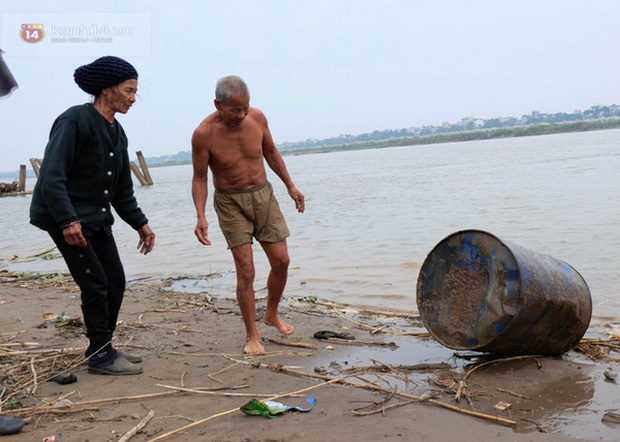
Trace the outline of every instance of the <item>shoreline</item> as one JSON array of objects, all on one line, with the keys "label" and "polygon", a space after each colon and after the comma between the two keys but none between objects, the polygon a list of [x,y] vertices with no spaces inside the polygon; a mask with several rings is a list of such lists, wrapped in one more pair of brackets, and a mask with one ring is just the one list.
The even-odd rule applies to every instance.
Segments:
[{"label": "shoreline", "polygon": [[[259,328],[268,354],[261,356],[242,356],[243,328],[236,303],[231,298],[167,291],[160,283],[144,282],[128,286],[114,343],[144,354],[144,375],[120,377],[89,375],[80,364],[71,369],[79,378],[76,384],[60,385],[45,381],[45,367],[34,362],[44,354],[53,355],[53,349],[76,349],[70,359],[75,362],[86,343],[81,325],[58,327],[41,316],[46,312],[73,318],[81,317],[77,288],[66,280],[47,279],[43,284],[25,280],[0,284],[0,364],[26,360],[24,383],[32,382],[31,367],[40,367],[36,392],[23,396],[22,405],[43,407],[71,400],[71,409],[55,415],[43,410],[24,413],[30,420],[22,432],[11,440],[34,440],[55,435],[58,441],[117,440],[153,410],[155,416],[131,441],[153,440],[198,421],[194,426],[164,438],[168,440],[317,440],[349,440],[354,434],[357,440],[485,440],[499,437],[517,441],[551,441],[578,438],[614,441],[619,424],[600,422],[606,412],[616,407],[617,385],[605,381],[604,371],[619,372],[620,364],[611,358],[596,360],[574,350],[559,357],[520,357],[489,362],[489,355],[449,350],[421,334],[420,322],[408,315],[386,315],[390,312],[364,312],[319,299],[315,303],[291,298],[282,304],[282,315],[296,327],[296,332],[287,339],[259,321]],[[310,388],[306,395],[318,401],[310,413],[287,414],[274,421],[243,414],[236,409],[258,394],[274,395]],[[357,343],[326,342],[312,337],[319,329],[354,334]],[[371,382],[398,395],[349,385],[331,385],[319,376],[359,383]],[[469,411],[516,422],[514,427],[445,408],[434,401]],[[469,373],[462,399],[456,402],[451,383]],[[143,399],[122,399],[169,392],[176,387],[192,390]],[[303,397],[275,399],[287,405],[304,405]],[[266,302],[257,299],[257,322],[262,318]],[[15,416],[20,412],[3,406],[1,413]],[[409,402],[401,394],[421,398],[424,403]],[[118,398],[114,401],[89,404],[107,398]],[[56,365],[61,366],[62,356],[56,354]],[[197,389],[210,389],[211,393],[199,393]]]}]

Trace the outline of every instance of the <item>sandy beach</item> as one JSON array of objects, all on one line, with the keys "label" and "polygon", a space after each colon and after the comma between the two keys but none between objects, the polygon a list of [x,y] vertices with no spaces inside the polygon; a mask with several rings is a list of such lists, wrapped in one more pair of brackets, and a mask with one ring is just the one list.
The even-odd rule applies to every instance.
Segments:
[{"label": "sandy beach", "polygon": [[[55,442],[82,441],[119,441],[153,411],[153,417],[130,439],[134,441],[165,440],[185,441],[400,440],[458,441],[481,440],[547,441],[564,440],[615,440],[620,424],[601,421],[605,413],[618,407],[618,385],[604,376],[618,371],[618,362],[608,356],[595,360],[573,350],[562,357],[529,357],[492,362],[483,355],[449,350],[424,335],[414,312],[391,312],[364,311],[318,299],[286,299],[281,312],[297,331],[285,340],[273,328],[259,324],[267,354],[260,357],[242,355],[243,330],[235,300],[168,291],[165,283],[134,283],[128,288],[114,344],[143,355],[144,374],[136,376],[105,376],[89,374],[80,356],[86,343],[80,323],[79,294],[69,278],[36,279],[3,277],[0,286],[0,381],[9,389],[2,398],[2,415],[25,417],[27,423],[21,433],[6,437],[6,441],[38,441],[55,435]],[[307,389],[298,395],[273,399],[286,405],[307,407],[306,396],[317,400],[310,413],[288,412],[275,420],[242,414],[238,409],[253,398],[263,399]],[[357,344],[314,339],[314,333],[323,330],[352,334]],[[67,369],[77,377],[77,382],[63,385],[47,381],[52,370]],[[460,401],[455,399],[458,381],[466,378]],[[264,299],[257,299],[258,317],[264,309]],[[462,412],[481,413],[482,418]],[[605,352],[605,347],[590,347]]]}]

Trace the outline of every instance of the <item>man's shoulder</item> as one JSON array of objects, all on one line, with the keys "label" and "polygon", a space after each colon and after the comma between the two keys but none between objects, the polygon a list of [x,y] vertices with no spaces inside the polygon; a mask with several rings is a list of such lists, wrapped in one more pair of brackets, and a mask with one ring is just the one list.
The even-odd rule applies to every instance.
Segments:
[{"label": "man's shoulder", "polygon": [[215,121],[214,114],[211,114],[202,120],[195,129],[194,131],[194,135],[207,135],[213,130]]},{"label": "man's shoulder", "polygon": [[195,129],[192,135],[192,145],[195,147],[206,147],[210,144],[210,140],[213,134],[215,127],[215,114],[211,114],[204,119]]},{"label": "man's shoulder", "polygon": [[248,115],[248,117],[250,117],[254,120],[258,122],[261,122],[266,121],[266,117],[263,112],[259,109],[254,107],[250,107]]}]

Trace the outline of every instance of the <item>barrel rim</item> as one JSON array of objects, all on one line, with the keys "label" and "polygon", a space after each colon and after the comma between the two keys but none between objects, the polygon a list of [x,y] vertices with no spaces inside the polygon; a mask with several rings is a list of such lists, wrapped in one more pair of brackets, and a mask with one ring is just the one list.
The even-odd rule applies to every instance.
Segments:
[{"label": "barrel rim", "polygon": [[[416,286],[416,305],[420,297],[421,277],[426,265],[434,251],[441,245],[450,240],[456,236],[468,233],[487,235],[495,240],[508,251],[513,258],[516,265],[519,284],[521,280],[521,270],[519,261],[515,256],[509,245],[506,242],[496,235],[487,231],[479,229],[463,229],[452,233],[440,240],[431,250],[427,255],[420,269],[418,277],[418,282]],[[417,305],[424,326],[433,338],[446,347],[456,350],[469,350],[476,351],[486,347],[500,337],[498,336],[485,343],[474,346],[458,346],[451,343],[449,344],[435,334],[433,330],[427,326],[424,316]],[[524,294],[519,289],[519,299],[518,314],[521,310]],[[506,326],[506,331],[511,327],[512,320]]]}]

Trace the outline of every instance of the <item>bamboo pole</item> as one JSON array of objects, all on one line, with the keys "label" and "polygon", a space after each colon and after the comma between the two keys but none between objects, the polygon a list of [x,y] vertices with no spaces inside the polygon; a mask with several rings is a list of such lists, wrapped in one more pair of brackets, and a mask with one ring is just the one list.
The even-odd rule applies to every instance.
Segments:
[{"label": "bamboo pole", "polygon": [[30,162],[34,172],[37,178],[39,177],[41,162],[42,164],[42,160],[37,158],[30,158]]},{"label": "bamboo pole", "polygon": [[129,162],[130,168],[134,174],[135,177],[137,178],[141,185],[148,185],[146,179],[138,167],[134,162],[131,161]]},{"label": "bamboo pole", "polygon": [[145,159],[141,151],[137,151],[136,154],[142,170],[144,176],[148,185],[152,185],[153,183],[147,164]]}]

